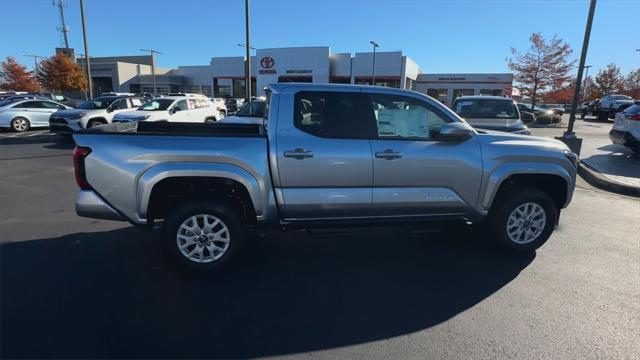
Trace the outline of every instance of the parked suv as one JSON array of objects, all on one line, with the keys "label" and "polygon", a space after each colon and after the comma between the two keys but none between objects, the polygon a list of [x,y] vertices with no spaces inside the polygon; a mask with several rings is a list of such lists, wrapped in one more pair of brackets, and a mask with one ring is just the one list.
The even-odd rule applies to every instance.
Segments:
[{"label": "parked suv", "polygon": [[[558,140],[496,132],[477,132],[456,114],[436,100],[418,92],[380,87],[326,84],[281,83],[268,85],[265,116],[270,125],[240,124],[180,124],[149,122],[118,123],[75,133],[74,161],[79,192],[76,199],[76,212],[82,216],[131,222],[151,229],[155,221],[162,221],[162,240],[176,260],[195,268],[215,268],[226,264],[254,239],[248,232],[269,229],[309,228],[312,232],[340,225],[443,221],[485,222],[490,233],[487,238],[515,251],[529,252],[541,246],[552,234],[560,218],[560,212],[571,200],[575,184],[577,156]],[[517,119],[515,105],[511,102],[491,111],[495,118]],[[388,239],[390,245],[402,239]],[[476,110],[484,116],[490,112]]]},{"label": "parked suv", "polygon": [[51,115],[49,122],[51,132],[63,135],[68,134],[80,129],[90,128],[101,125],[111,123],[116,114],[133,109],[142,105],[142,101],[140,97],[120,96],[102,96],[86,102],[82,104],[76,109],[58,111]]},{"label": "parked suv", "polygon": [[497,96],[464,96],[456,98],[452,106],[453,111],[463,118],[468,123],[475,128],[489,130],[502,131],[517,134],[528,135],[531,133],[522,120],[520,112],[513,99]]},{"label": "parked suv", "polygon": [[608,95],[601,98],[599,106],[601,111],[608,111],[612,114],[609,115],[613,117],[613,113],[622,110],[627,107],[633,105],[634,100],[629,96],[625,95],[611,94],[613,95]]},{"label": "parked suv", "polygon": [[150,100],[136,110],[123,112],[114,117],[114,122],[146,121],[151,122],[155,121],[172,122],[215,122],[223,117],[219,110],[215,106],[207,97],[202,95],[198,96],[169,96]]},{"label": "parked suv", "polygon": [[632,151],[637,154],[640,153],[640,103],[636,102],[637,103],[627,108],[622,112],[617,113],[613,127],[609,134],[610,138],[614,144],[618,144],[623,145]]}]

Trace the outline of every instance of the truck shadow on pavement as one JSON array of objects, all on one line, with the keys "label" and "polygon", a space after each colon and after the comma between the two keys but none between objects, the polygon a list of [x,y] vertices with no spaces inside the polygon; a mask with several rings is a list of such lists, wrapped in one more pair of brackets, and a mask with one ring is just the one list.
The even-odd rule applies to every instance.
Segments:
[{"label": "truck shadow on pavement", "polygon": [[257,238],[235,265],[223,273],[202,275],[180,270],[167,261],[158,245],[156,234],[131,227],[107,232],[77,233],[56,238],[7,243],[0,248],[1,280],[1,345],[3,358],[81,357],[136,358],[241,358],[298,353],[364,343],[399,336],[426,329],[447,320],[477,304],[510,282],[534,259],[535,255],[513,255],[488,246],[471,229],[433,235],[411,235],[398,228],[370,228],[354,230],[348,238],[313,239],[300,232],[274,233],[265,238]]}]

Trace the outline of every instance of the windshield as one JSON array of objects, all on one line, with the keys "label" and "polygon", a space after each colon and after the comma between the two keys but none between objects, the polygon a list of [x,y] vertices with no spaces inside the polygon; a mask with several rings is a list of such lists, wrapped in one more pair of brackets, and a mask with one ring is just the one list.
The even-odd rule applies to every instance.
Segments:
[{"label": "windshield", "polygon": [[236,116],[249,117],[260,117],[260,118],[264,117],[265,101],[254,101],[244,106],[237,112]]},{"label": "windshield", "polygon": [[90,100],[86,102],[85,102],[78,107],[81,109],[105,109],[117,98],[95,98],[97,99]]},{"label": "windshield", "polygon": [[464,118],[490,118],[511,119],[515,119],[519,118],[519,114],[513,101],[505,100],[479,99],[464,99],[460,100],[456,100],[454,104],[454,111],[460,116]]},{"label": "windshield", "polygon": [[165,99],[160,98],[149,101],[139,108],[138,110],[147,111],[163,111],[168,109],[174,101],[173,99]]},{"label": "windshield", "polygon": [[628,96],[622,95],[613,95],[615,96],[611,96],[616,100],[632,100],[632,98]]},{"label": "windshield", "polygon": [[640,105],[636,104],[631,106],[624,111],[624,113],[629,114],[636,114],[640,113]]}]

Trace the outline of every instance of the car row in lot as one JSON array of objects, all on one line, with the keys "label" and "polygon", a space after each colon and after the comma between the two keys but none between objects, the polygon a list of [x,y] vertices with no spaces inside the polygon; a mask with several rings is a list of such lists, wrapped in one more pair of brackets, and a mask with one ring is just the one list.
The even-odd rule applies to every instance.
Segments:
[{"label": "car row in lot", "polygon": [[615,118],[617,113],[623,111],[634,104],[635,100],[630,96],[618,94],[611,94],[599,99],[597,99],[582,103],[579,109],[582,119],[589,115],[596,116],[600,121],[604,121],[610,118]]},{"label": "car row in lot", "polygon": [[0,106],[0,128],[8,128],[20,132],[29,130],[32,127],[44,127],[49,126],[49,120],[52,114],[58,111],[66,111],[72,107],[53,101],[36,98],[29,98],[27,99],[22,99]]}]

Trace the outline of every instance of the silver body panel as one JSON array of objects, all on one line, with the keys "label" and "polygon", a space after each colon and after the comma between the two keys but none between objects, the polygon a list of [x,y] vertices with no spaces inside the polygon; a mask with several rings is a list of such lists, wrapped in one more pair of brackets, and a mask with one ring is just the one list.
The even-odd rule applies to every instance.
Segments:
[{"label": "silver body panel", "polygon": [[[465,141],[407,140],[356,140],[320,138],[301,131],[293,125],[293,99],[297,91],[332,91],[385,93],[416,98],[435,108],[454,122],[465,122],[453,112],[433,99],[419,93],[390,88],[289,83],[271,85],[266,137],[241,137],[135,134],[74,134],[77,144],[93,149],[85,161],[87,180],[96,192],[120,213],[135,223],[146,223],[150,193],[158,182],[170,177],[196,176],[226,178],[237,181],[247,189],[255,208],[258,224],[274,224],[283,221],[428,217],[441,215],[465,217],[484,216],[488,213],[495,195],[503,181],[513,174],[549,174],[561,177],[567,183],[565,207],[571,199],[575,182],[576,167],[564,156],[568,148],[559,141],[529,136],[475,133]],[[380,159],[373,155],[388,148],[403,154],[397,159]],[[300,158],[285,156],[285,151],[311,151],[313,156]]]}]

